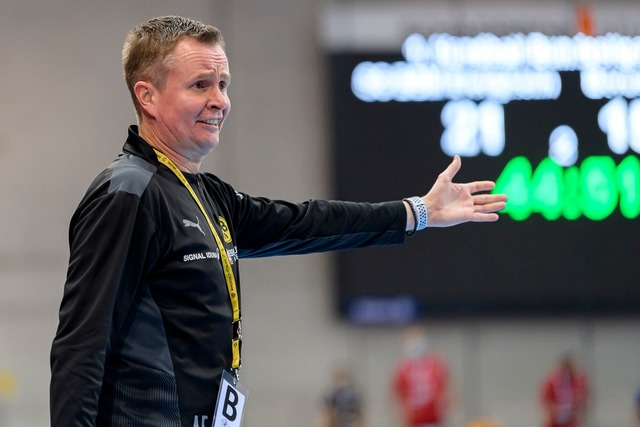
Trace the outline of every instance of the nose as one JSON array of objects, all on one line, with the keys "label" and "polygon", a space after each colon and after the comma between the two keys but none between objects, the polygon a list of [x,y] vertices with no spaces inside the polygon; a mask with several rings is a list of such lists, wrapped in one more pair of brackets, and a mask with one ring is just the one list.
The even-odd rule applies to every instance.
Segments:
[{"label": "nose", "polygon": [[229,99],[227,93],[216,86],[212,89],[208,103],[208,108],[212,109],[216,109],[223,110],[227,109],[229,105]]}]

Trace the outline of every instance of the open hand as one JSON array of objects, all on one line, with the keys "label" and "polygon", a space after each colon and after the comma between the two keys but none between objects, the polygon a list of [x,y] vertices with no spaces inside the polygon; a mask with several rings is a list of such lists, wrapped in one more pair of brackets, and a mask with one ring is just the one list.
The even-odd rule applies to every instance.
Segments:
[{"label": "open hand", "polygon": [[475,193],[490,191],[495,187],[495,183],[491,181],[477,181],[459,184],[453,182],[453,179],[461,167],[461,158],[456,155],[450,165],[441,173],[428,193],[422,197],[427,206],[429,223],[428,227],[447,227],[466,222],[492,222],[498,220],[499,216],[496,212],[505,208],[507,198],[506,194],[477,194]]}]

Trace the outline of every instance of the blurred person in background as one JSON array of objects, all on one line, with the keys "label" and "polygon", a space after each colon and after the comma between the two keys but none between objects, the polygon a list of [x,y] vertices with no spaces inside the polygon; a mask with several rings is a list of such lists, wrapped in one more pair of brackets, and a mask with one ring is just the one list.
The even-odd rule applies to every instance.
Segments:
[{"label": "blurred person in background", "polygon": [[544,418],[543,427],[579,427],[584,425],[587,410],[589,395],[587,376],[578,366],[575,357],[570,353],[566,353],[560,359],[559,363],[544,378],[540,392],[540,400]]},{"label": "blurred person in background", "polygon": [[404,330],[401,341],[402,357],[394,371],[392,381],[392,393],[396,409],[404,427],[444,427],[451,405],[450,377],[448,368],[444,360],[430,349],[429,340],[425,328],[414,326]]},{"label": "blurred person in background", "polygon": [[324,408],[321,427],[364,427],[364,422],[363,403],[361,395],[354,385],[351,372],[348,366],[344,365],[337,368],[333,374],[332,383],[331,388],[324,398],[323,404]]}]

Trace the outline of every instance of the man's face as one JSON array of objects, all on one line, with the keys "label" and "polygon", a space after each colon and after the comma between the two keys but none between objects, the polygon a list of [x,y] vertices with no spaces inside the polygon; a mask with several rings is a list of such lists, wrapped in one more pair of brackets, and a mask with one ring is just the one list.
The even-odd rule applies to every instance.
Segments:
[{"label": "man's face", "polygon": [[230,101],[227,93],[230,77],[228,62],[225,52],[220,46],[203,44],[191,38],[185,38],[179,42],[175,49],[171,68],[168,72],[164,88],[154,96],[156,125],[155,133],[163,142],[181,155],[193,160],[201,159],[218,144],[221,127],[230,109]]}]

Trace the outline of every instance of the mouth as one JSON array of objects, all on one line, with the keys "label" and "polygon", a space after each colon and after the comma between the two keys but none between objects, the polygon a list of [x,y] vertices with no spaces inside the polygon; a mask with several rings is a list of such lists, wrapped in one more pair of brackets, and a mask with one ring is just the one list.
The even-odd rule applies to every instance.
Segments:
[{"label": "mouth", "polygon": [[219,128],[221,124],[222,120],[221,118],[216,118],[212,119],[204,120],[199,120],[198,122],[213,126],[217,127]]}]

